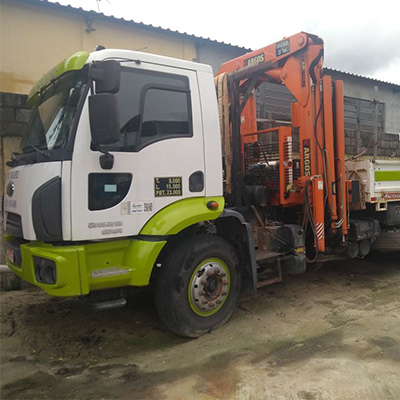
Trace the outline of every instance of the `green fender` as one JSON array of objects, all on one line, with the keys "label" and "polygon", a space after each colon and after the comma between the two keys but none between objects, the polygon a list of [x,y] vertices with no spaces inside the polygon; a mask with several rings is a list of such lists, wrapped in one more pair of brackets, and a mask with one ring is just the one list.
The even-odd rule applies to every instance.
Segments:
[{"label": "green fender", "polygon": [[[225,204],[224,197],[219,197],[195,198],[189,198],[178,201],[169,205],[154,215],[145,225],[140,232],[141,235],[147,235],[162,236],[173,235],[194,224],[201,222],[218,218],[221,214]],[[206,205],[211,201],[218,202],[218,207],[214,210],[210,210]]]}]

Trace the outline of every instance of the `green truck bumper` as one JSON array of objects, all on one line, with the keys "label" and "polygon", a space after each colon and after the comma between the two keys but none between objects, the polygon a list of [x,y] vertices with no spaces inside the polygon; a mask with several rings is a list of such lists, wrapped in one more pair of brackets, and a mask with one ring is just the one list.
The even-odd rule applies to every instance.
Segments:
[{"label": "green truck bumper", "polygon": [[39,242],[32,242],[20,245],[11,236],[5,236],[5,241],[7,260],[7,265],[21,278],[45,290],[49,295],[58,296],[73,296],[86,295],[91,291],[126,286],[144,286],[148,285],[153,267],[159,253],[166,242],[162,241],[153,242],[131,239],[76,245],[55,246]]}]

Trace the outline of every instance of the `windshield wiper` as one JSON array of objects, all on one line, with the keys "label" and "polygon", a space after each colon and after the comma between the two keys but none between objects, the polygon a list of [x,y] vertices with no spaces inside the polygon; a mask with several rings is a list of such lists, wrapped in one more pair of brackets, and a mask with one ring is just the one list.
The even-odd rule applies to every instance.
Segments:
[{"label": "windshield wiper", "polygon": [[44,152],[40,153],[34,152],[30,152],[32,153],[23,153],[25,154],[17,153],[12,153],[11,156],[11,160],[7,161],[6,165],[10,167],[14,167],[20,165],[28,163],[33,163],[38,162],[41,160],[46,160],[50,158],[49,154]]},{"label": "windshield wiper", "polygon": [[6,165],[10,167],[14,167],[18,165],[19,163],[20,158],[21,154],[20,153],[12,152],[11,156],[11,160],[10,160],[6,162]]}]

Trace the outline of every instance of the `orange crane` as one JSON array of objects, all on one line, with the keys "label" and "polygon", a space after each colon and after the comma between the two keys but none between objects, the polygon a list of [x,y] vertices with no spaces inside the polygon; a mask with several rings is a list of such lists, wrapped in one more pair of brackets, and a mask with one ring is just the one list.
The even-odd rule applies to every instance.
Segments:
[{"label": "orange crane", "polygon": [[[265,47],[224,63],[216,75],[216,81],[226,79],[227,91],[224,95],[229,103],[230,125],[230,133],[232,145],[232,171],[226,174],[233,177],[226,187],[233,194],[227,193],[232,205],[240,207],[252,193],[242,193],[254,190],[254,186],[265,184],[269,190],[269,205],[277,207],[302,207],[301,213],[313,231],[317,252],[324,252],[326,248],[326,239],[328,235],[336,243],[343,243],[349,227],[347,212],[348,208],[346,191],[343,102],[343,81],[335,81],[323,73],[324,43],[318,36],[302,32]],[[255,90],[264,82],[274,82],[284,84],[296,99],[291,108],[291,127],[281,126],[265,130],[257,130]],[[254,178],[256,168],[266,170],[274,169],[279,185],[271,185],[271,179]],[[294,129],[298,127],[297,152],[294,147],[293,134]],[[278,136],[275,147],[270,143],[273,135]],[[274,151],[278,150],[275,164],[272,160]],[[229,163],[225,162],[225,168],[229,169]]]}]

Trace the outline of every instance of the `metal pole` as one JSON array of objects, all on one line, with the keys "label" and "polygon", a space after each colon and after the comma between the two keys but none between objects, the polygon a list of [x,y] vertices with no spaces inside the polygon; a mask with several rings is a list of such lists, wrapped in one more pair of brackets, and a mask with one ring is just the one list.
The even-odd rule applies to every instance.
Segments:
[{"label": "metal pole", "polygon": [[374,104],[373,113],[373,127],[374,131],[373,136],[373,155],[375,159],[377,156],[378,135],[378,86],[374,86],[374,93],[373,106]]}]

